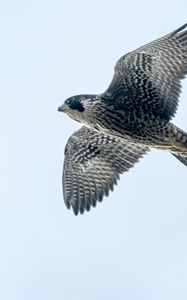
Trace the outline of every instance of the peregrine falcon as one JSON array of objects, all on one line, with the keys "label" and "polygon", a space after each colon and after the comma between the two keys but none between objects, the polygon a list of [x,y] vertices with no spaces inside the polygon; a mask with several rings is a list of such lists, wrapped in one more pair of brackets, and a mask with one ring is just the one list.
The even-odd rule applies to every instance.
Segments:
[{"label": "peregrine falcon", "polygon": [[67,208],[72,207],[75,215],[89,211],[91,206],[96,207],[97,201],[101,202],[104,196],[108,196],[109,191],[116,185],[120,175],[128,170],[152,148],[167,150],[187,167],[187,134],[170,122],[177,110],[178,102],[181,91],[181,81],[187,73],[187,23],[169,34],[128,53],[119,59],[115,67],[113,79],[105,92],[98,95],[78,95],[68,98],[57,110],[64,112],[73,119],[84,124],[79,130],[72,134],[66,145],[63,172],[63,186],[64,198]]}]

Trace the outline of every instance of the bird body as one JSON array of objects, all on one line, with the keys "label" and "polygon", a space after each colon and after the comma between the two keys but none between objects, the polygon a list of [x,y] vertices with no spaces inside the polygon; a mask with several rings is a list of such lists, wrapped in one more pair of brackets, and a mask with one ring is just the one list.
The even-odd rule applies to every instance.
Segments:
[{"label": "bird body", "polygon": [[59,109],[77,121],[85,125],[71,136],[66,145],[63,178],[64,199],[68,208],[72,207],[75,214],[83,213],[85,209],[89,210],[91,205],[95,206],[98,201],[102,201],[104,195],[108,195],[109,190],[116,184],[120,174],[126,171],[131,167],[152,147],[169,151],[187,167],[187,134],[172,123],[171,118],[175,115],[181,90],[181,81],[187,73],[187,30],[185,30],[186,24],[173,32],[165,36],[123,56],[117,62],[112,82],[104,93],[97,95],[79,95],[68,98]]}]

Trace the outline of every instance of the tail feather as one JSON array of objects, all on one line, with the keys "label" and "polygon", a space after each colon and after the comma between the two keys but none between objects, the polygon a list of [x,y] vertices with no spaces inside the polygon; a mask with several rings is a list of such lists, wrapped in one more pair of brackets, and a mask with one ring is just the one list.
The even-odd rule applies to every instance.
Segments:
[{"label": "tail feather", "polygon": [[187,156],[183,156],[178,154],[170,153],[175,157],[186,166],[187,166]]},{"label": "tail feather", "polygon": [[186,166],[187,166],[187,133],[182,130],[178,128],[176,128],[177,130],[176,138],[176,142],[174,144],[174,148],[170,151],[173,156],[175,157]]}]

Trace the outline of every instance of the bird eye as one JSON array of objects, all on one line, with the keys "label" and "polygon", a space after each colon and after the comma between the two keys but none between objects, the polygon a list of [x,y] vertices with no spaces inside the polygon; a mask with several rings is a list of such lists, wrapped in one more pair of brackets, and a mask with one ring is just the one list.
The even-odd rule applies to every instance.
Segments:
[{"label": "bird eye", "polygon": [[68,100],[65,100],[65,104],[69,105],[70,103],[70,99],[66,99]]}]

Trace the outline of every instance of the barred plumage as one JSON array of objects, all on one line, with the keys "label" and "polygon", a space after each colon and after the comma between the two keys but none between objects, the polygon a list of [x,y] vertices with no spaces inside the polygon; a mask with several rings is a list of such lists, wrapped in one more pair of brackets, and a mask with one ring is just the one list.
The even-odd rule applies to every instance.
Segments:
[{"label": "barred plumage", "polygon": [[181,81],[187,73],[187,33],[187,24],[167,35],[133,51],[120,58],[116,65],[112,81],[107,90],[102,95],[81,95],[70,97],[58,110],[65,111],[70,117],[86,125],[71,136],[66,145],[63,178],[64,199],[68,208],[72,207],[75,214],[82,213],[103,199],[117,182],[119,175],[128,170],[152,147],[170,151],[178,160],[187,166],[187,134],[169,121],[175,115],[181,90]]},{"label": "barred plumage", "polygon": [[150,149],[144,145],[135,144],[128,143],[113,136],[104,134],[84,126],[73,134],[68,140],[65,151],[65,157],[63,175],[63,186],[65,202],[68,208],[72,205],[75,215],[79,212],[83,213],[86,208],[87,212],[91,206],[96,206],[96,201],[101,202],[104,195],[107,196],[109,192],[117,182],[119,175],[128,170]]}]

